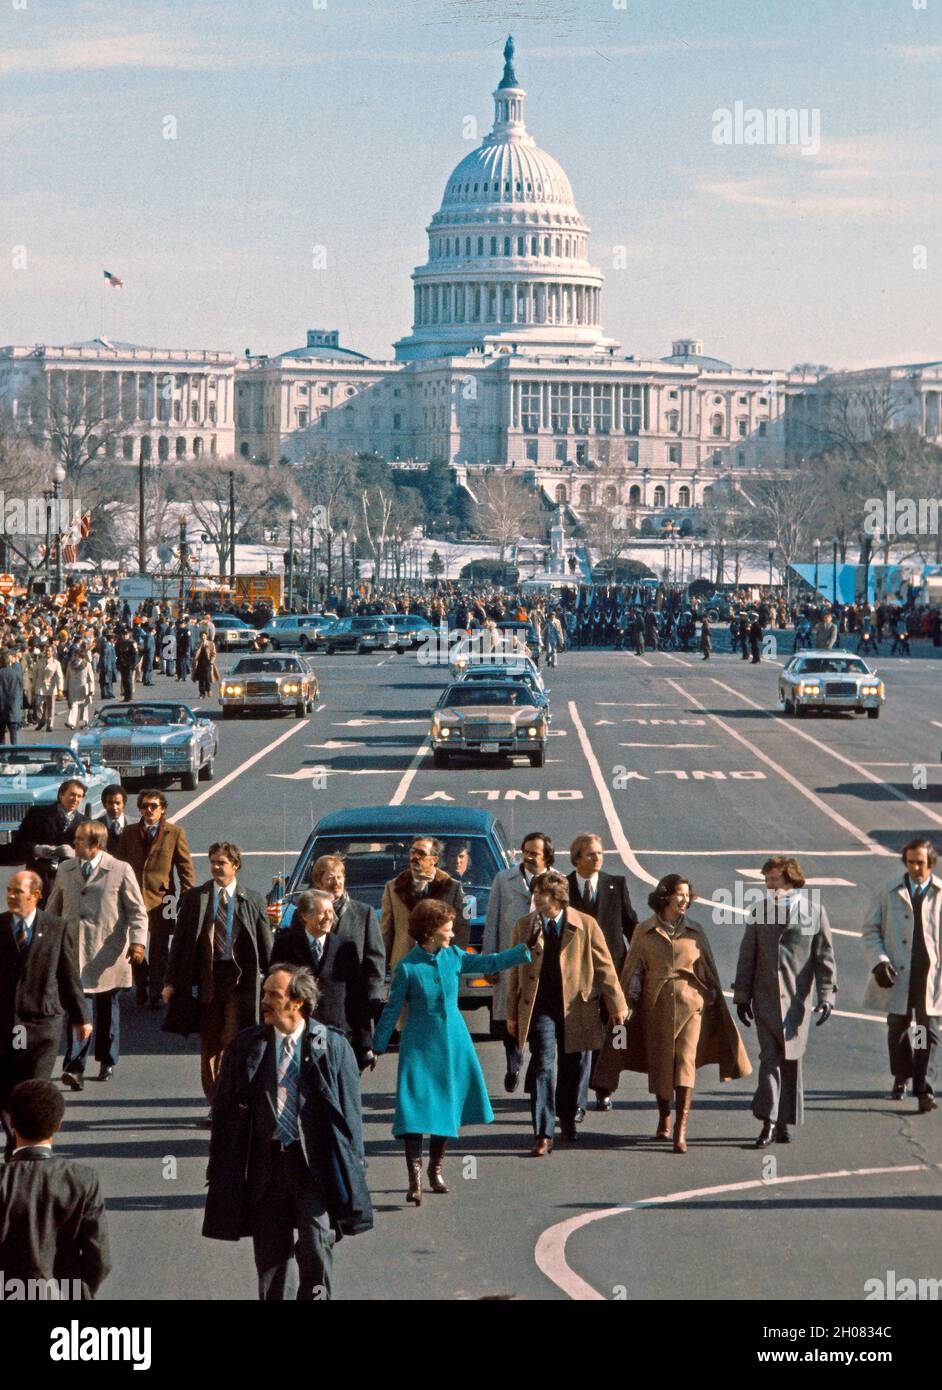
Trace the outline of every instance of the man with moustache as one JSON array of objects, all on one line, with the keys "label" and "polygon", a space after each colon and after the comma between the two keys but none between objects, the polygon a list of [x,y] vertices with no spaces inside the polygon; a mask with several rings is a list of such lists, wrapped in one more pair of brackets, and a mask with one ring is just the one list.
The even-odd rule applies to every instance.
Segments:
[{"label": "man with moustache", "polygon": [[[553,866],[554,852],[551,838],[545,832],[533,831],[524,836],[521,847],[521,864],[498,873],[492,882],[481,948],[483,954],[488,954],[511,949],[515,924],[532,909],[532,879]],[[487,977],[494,988],[491,1013],[495,1034],[500,1036],[504,1046],[506,1062],[504,1090],[511,1094],[517,1090],[523,1053],[515,1037],[508,1032],[506,1024],[509,975],[505,972],[497,976]]]},{"label": "man with moustache", "polygon": [[116,857],[130,864],[142,892],[149,922],[149,959],[137,965],[134,972],[138,1004],[148,1003],[152,1010],[159,1009],[171,938],[174,928],[177,898],[190,890],[195,884],[195,873],[185,831],[167,819],[167,798],[159,788],[148,788],[139,793],[136,803],[141,816],[138,823],[126,826],[115,852]]}]

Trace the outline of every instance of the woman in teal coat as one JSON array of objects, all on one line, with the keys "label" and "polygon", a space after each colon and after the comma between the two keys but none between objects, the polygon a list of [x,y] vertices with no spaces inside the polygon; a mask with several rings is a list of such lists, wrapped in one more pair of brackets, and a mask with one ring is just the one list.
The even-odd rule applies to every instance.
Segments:
[{"label": "woman in teal coat", "polygon": [[409,918],[409,932],[417,944],[397,965],[388,999],[374,1035],[374,1053],[384,1052],[404,1005],[409,1009],[401,1037],[393,1134],[404,1141],[409,1179],[407,1200],[419,1205],[422,1197],[421,1178],[423,1135],[430,1134],[429,1179],[433,1193],[447,1193],[442,1173],[442,1161],[448,1138],[456,1138],[462,1125],[490,1123],[494,1118],[480,1064],[457,1002],[460,974],[494,974],[530,961],[529,942],[499,953],[482,955],[466,952],[453,945],[454,908],[439,900],[426,899],[415,906]]}]

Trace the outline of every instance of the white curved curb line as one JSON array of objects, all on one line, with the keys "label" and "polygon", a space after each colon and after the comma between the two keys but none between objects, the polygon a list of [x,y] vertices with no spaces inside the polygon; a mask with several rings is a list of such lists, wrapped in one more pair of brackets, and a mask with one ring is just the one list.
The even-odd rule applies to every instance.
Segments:
[{"label": "white curved curb line", "polygon": [[580,1215],[556,1224],[542,1233],[536,1244],[534,1258],[539,1269],[571,1299],[582,1301],[607,1301],[606,1297],[574,1272],[566,1261],[565,1252],[567,1241],[573,1233],[595,1222],[609,1217],[659,1205],[672,1204],[698,1198],[759,1188],[768,1189],[797,1183],[854,1177],[928,1171],[942,1169],[942,1164],[911,1164],[913,1165],[880,1167],[797,1175],[768,1180],[758,1179],[675,1192]]}]

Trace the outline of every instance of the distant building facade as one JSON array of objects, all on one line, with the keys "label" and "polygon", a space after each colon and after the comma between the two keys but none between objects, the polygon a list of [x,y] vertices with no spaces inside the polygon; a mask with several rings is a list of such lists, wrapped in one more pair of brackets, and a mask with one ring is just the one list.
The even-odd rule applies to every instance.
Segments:
[{"label": "distant building facade", "polygon": [[392,463],[447,461],[470,487],[480,469],[513,467],[550,500],[579,512],[598,506],[697,506],[721,476],[756,476],[826,446],[822,423],[842,379],[864,377],[900,397],[892,424],[909,424],[942,443],[942,363],[833,376],[814,370],[739,368],[707,354],[698,338],[677,338],[665,358],[641,361],[624,354],[601,326],[602,272],[589,261],[589,234],[561,165],[537,146],[525,126],[524,103],[508,40],[492,130],[449,176],[441,206],[428,225],[428,259],[413,270],[413,324],[390,360],[374,360],[341,345],[336,330],[310,330],[304,346],[270,357],[145,348],[101,339],[69,347],[0,348],[0,404],[41,435],[63,401],[85,402],[89,414],[100,413],[108,431],[104,455],[117,461],[190,461],[203,457],[299,461],[327,448],[379,454]]}]

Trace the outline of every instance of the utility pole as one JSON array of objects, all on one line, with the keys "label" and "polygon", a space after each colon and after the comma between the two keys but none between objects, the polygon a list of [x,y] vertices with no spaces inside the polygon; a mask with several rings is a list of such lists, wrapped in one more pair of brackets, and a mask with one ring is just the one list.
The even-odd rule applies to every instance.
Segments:
[{"label": "utility pole", "polygon": [[139,461],[138,490],[138,539],[139,561],[139,573],[143,576],[146,572],[146,545],[145,522],[145,463],[142,452]]},{"label": "utility pole", "polygon": [[180,539],[179,543],[180,561],[179,607],[180,617],[184,611],[185,580],[188,562],[187,528],[185,519],[180,519]]}]

